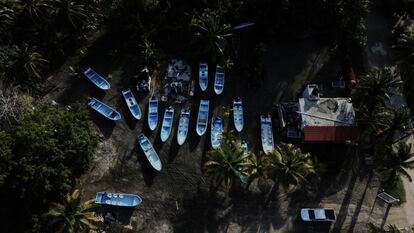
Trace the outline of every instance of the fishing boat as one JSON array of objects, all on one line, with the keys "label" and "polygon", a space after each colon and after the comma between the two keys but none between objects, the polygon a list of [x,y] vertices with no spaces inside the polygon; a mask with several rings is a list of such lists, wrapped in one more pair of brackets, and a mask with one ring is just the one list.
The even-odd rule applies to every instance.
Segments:
[{"label": "fishing boat", "polygon": [[124,91],[122,91],[122,93],[124,98],[131,113],[134,117],[134,118],[138,120],[141,119],[141,111],[139,106],[131,90],[132,89],[128,89]]},{"label": "fishing boat", "polygon": [[241,98],[238,98],[233,100],[233,118],[236,131],[241,132],[244,126],[243,107]]},{"label": "fishing boat", "polygon": [[200,100],[199,112],[198,113],[196,129],[198,135],[201,136],[206,132],[207,128],[209,111],[209,100]]},{"label": "fishing boat", "polygon": [[181,110],[178,127],[177,134],[177,139],[178,145],[183,145],[187,137],[188,133],[189,124],[190,116],[190,110]]},{"label": "fishing boat", "polygon": [[265,153],[266,154],[274,150],[274,141],[272,129],[272,123],[271,116],[269,115],[262,115],[260,116],[261,120],[261,135],[263,150]]},{"label": "fishing boat", "polygon": [[100,204],[116,206],[127,207],[134,207],[138,205],[142,202],[142,198],[137,195],[133,194],[109,193],[111,192],[97,192],[96,194],[95,203]]},{"label": "fishing boat", "polygon": [[158,100],[156,96],[151,96],[150,101],[149,99],[148,114],[148,122],[149,128],[152,132],[157,127],[158,121]]},{"label": "fishing boat", "polygon": [[138,142],[151,165],[155,170],[160,171],[161,171],[162,167],[161,161],[157,153],[148,139],[143,133],[142,133],[138,135]]},{"label": "fishing boat", "polygon": [[219,95],[223,92],[224,88],[224,84],[225,78],[224,68],[220,65],[216,65],[216,69],[214,85],[214,90],[217,95]]},{"label": "fishing boat", "polygon": [[174,108],[171,106],[165,110],[161,129],[160,138],[161,136],[161,141],[164,142],[166,141],[171,133],[173,120],[174,118]]},{"label": "fishing boat", "polygon": [[208,85],[208,63],[204,62],[200,62],[199,67],[199,85],[201,90],[204,91],[207,89]]},{"label": "fishing boat", "polygon": [[98,87],[103,90],[107,90],[110,89],[110,85],[109,82],[96,72],[91,68],[88,68],[85,72],[84,70],[84,75],[92,82]]},{"label": "fishing boat", "polygon": [[[248,154],[248,144],[247,142],[243,140],[241,143],[241,146],[243,153],[244,156]],[[240,178],[241,182],[246,184],[248,180],[248,176],[242,175],[240,175]],[[243,169],[239,167],[238,170],[242,172],[243,172]]]},{"label": "fishing boat", "polygon": [[114,121],[117,121],[121,119],[121,114],[113,108],[100,101],[95,98],[90,98],[88,102],[88,105],[93,109],[107,118]]},{"label": "fishing boat", "polygon": [[211,144],[214,150],[220,147],[222,139],[223,125],[222,119],[219,117],[215,117],[212,119],[211,126]]}]

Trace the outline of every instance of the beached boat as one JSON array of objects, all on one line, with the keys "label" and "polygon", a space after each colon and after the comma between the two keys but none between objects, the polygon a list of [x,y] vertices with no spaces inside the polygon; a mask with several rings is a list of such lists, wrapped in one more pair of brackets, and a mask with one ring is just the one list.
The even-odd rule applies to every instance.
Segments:
[{"label": "beached boat", "polygon": [[212,119],[211,126],[211,144],[214,150],[220,147],[221,146],[223,127],[223,123],[221,118],[219,117],[215,117]]},{"label": "beached boat", "polygon": [[88,102],[88,105],[93,109],[107,118],[111,120],[117,121],[121,119],[121,114],[113,108],[100,101],[95,98],[90,98]]},{"label": "beached boat", "polygon": [[169,108],[165,109],[164,116],[161,129],[160,138],[161,136],[161,141],[164,142],[166,141],[171,133],[173,121],[174,119],[174,109],[171,105]]},{"label": "beached boat", "polygon": [[[243,151],[243,155],[247,155],[248,153],[248,144],[247,142],[243,140],[241,143],[241,147]],[[248,179],[248,176],[240,175],[240,179],[242,183],[247,183]],[[243,171],[243,169],[239,168],[238,169],[239,171]]]},{"label": "beached boat", "polygon": [[148,122],[149,128],[152,132],[157,127],[158,121],[158,100],[156,96],[151,96],[150,101],[149,99],[148,114]]},{"label": "beached boat", "polygon": [[111,192],[97,192],[96,194],[95,203],[100,204],[116,206],[127,207],[134,207],[138,205],[142,202],[142,198],[137,195],[133,194],[109,193]]},{"label": "beached boat", "polygon": [[214,90],[217,95],[219,95],[223,92],[224,88],[225,77],[224,68],[220,65],[216,65],[216,69],[214,85]]},{"label": "beached boat", "polygon": [[107,90],[110,89],[110,86],[109,82],[96,72],[93,69],[89,68],[85,71],[84,70],[84,75],[92,82],[98,87],[103,90]]},{"label": "beached boat", "polygon": [[161,161],[157,153],[148,139],[143,133],[142,133],[138,135],[138,142],[151,165],[155,170],[160,171],[161,171],[162,167]]},{"label": "beached boat", "polygon": [[260,116],[261,122],[261,135],[263,150],[265,153],[266,154],[274,150],[274,140],[273,136],[272,123],[271,116],[269,115],[262,115]]},{"label": "beached boat", "polygon": [[141,111],[139,106],[131,90],[129,89],[122,91],[122,93],[124,98],[131,113],[137,120],[141,119]]},{"label": "beached boat", "polygon": [[178,127],[177,134],[177,139],[178,145],[180,145],[184,144],[188,134],[189,123],[190,117],[190,110],[181,110]]},{"label": "beached boat", "polygon": [[198,135],[201,136],[206,132],[208,123],[209,107],[209,100],[200,100],[200,104],[198,113],[196,129]]},{"label": "beached boat", "polygon": [[199,65],[199,85],[201,90],[204,91],[207,89],[208,85],[208,63],[204,62],[200,62]]},{"label": "beached boat", "polygon": [[241,132],[244,126],[243,107],[241,98],[238,98],[233,100],[233,117],[235,128],[238,132]]}]

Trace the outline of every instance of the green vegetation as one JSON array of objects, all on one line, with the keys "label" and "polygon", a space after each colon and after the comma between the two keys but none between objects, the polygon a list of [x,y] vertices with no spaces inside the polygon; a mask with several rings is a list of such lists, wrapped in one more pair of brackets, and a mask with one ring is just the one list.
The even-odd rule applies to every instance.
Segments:
[{"label": "green vegetation", "polygon": [[76,105],[72,111],[61,110],[48,104],[41,104],[33,111],[25,114],[12,130],[0,133],[1,141],[1,168],[0,173],[1,181],[0,190],[2,203],[1,214],[7,221],[6,230],[9,226],[19,231],[26,228],[37,228],[41,227],[39,216],[45,209],[50,202],[58,200],[74,186],[78,177],[87,171],[93,158],[97,141],[92,131],[88,112],[85,107]]},{"label": "green vegetation", "polygon": [[408,231],[403,231],[399,229],[396,225],[388,225],[387,227],[383,228],[380,227],[372,223],[369,223],[368,225],[370,233],[400,233],[404,232],[406,233],[410,233],[414,232],[410,230]]},{"label": "green vegetation", "polygon": [[95,207],[94,200],[90,200],[82,203],[80,197],[80,192],[77,188],[71,193],[67,193],[62,203],[52,203],[52,207],[50,209],[45,215],[51,219],[50,226],[54,226],[58,233],[68,233],[87,232],[97,229],[96,225],[99,220],[91,213]]}]

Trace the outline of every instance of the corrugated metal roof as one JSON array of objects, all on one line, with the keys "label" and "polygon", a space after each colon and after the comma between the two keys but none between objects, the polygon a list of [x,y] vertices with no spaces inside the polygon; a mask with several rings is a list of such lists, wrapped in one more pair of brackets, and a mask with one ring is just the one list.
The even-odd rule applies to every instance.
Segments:
[{"label": "corrugated metal roof", "polygon": [[349,140],[354,140],[358,137],[359,131],[357,127],[334,126],[307,126],[305,127],[304,128],[304,141],[322,141],[343,142]]}]

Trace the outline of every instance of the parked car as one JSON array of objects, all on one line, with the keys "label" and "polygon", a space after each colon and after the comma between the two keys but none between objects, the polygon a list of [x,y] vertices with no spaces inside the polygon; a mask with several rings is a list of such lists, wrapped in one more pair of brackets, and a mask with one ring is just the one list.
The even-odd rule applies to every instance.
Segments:
[{"label": "parked car", "polygon": [[336,220],[336,216],[335,211],[334,209],[324,208],[305,208],[301,209],[301,219],[306,222],[332,222]]}]

